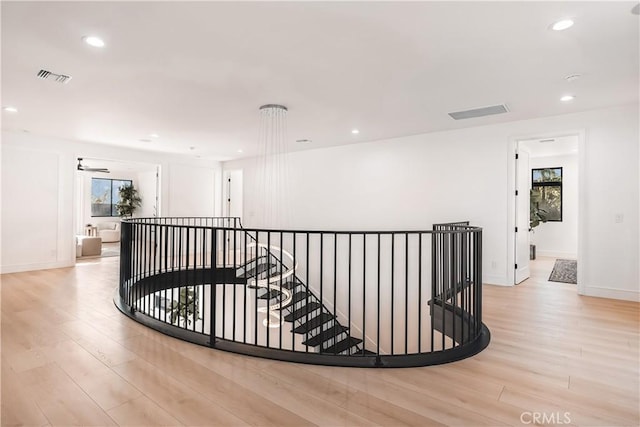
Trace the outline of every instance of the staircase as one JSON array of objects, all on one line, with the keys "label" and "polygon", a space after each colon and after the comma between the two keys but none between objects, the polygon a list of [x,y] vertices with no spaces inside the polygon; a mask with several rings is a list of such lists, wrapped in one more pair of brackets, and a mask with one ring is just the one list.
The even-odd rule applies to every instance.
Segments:
[{"label": "staircase", "polygon": [[[271,314],[278,313],[277,321],[291,323],[293,333],[304,335],[303,345],[311,348],[318,353],[336,355],[367,355],[374,354],[364,349],[361,339],[351,336],[348,327],[342,325],[335,316],[319,299],[309,287],[291,272],[289,268],[270,252],[267,254],[265,249],[263,254],[238,267],[236,276],[240,279],[246,279],[249,288],[256,289],[258,300],[265,301],[269,309],[264,306],[258,308],[258,312]],[[288,271],[289,276],[280,283],[279,277],[285,276]],[[279,279],[268,284],[269,279]]]}]

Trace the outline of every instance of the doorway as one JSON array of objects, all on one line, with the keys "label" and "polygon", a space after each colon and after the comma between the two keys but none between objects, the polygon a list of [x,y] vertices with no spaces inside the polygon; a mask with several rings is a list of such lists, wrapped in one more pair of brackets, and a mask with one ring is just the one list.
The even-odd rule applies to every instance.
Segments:
[{"label": "doorway", "polygon": [[89,258],[116,257],[120,255],[120,218],[115,207],[119,197],[119,188],[123,185],[133,185],[141,199],[141,204],[133,215],[137,217],[154,217],[160,215],[160,165],[149,163],[125,161],[79,156],[78,165],[76,172],[75,199],[75,229],[76,260]]},{"label": "doorway", "polygon": [[239,217],[242,221],[243,213],[243,170],[229,170],[224,172],[224,176],[223,180],[224,188],[223,193],[224,197],[223,210],[223,215],[227,217]]},{"label": "doorway", "polygon": [[515,186],[514,269],[513,284],[521,283],[533,275],[539,278],[544,276],[549,278],[557,260],[577,260],[579,252],[579,149],[583,136],[578,132],[572,133],[519,139],[515,141]]}]

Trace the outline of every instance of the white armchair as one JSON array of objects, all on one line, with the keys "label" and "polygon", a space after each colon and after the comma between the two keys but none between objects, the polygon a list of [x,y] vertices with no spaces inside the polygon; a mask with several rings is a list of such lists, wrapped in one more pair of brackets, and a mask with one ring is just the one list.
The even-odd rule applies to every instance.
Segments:
[{"label": "white armchair", "polygon": [[102,242],[120,242],[120,222],[103,222],[97,224],[98,236],[102,238]]}]

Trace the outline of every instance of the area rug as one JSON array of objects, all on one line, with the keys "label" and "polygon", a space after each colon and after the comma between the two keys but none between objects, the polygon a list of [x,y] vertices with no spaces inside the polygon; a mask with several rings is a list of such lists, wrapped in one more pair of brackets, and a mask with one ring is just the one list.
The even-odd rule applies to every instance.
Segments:
[{"label": "area rug", "polygon": [[110,257],[119,256],[120,254],[120,243],[118,242],[106,242],[102,243],[102,251],[100,256],[103,257]]},{"label": "area rug", "polygon": [[557,259],[553,269],[548,280],[550,281],[566,283],[577,284],[577,261],[575,260]]},{"label": "area rug", "polygon": [[101,257],[108,257],[119,256],[120,254],[120,249],[119,245],[117,246],[105,247],[103,246],[102,250]]}]

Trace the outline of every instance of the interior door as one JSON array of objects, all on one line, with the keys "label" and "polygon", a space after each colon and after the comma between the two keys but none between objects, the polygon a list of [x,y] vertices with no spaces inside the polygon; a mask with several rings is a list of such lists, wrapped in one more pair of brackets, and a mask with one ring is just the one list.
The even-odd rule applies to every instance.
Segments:
[{"label": "interior door", "polygon": [[530,167],[529,163],[530,155],[526,150],[519,148],[516,157],[516,208],[515,251],[515,268],[514,283],[518,284],[530,277],[529,258],[529,253],[530,235],[529,231],[530,199]]},{"label": "interior door", "polygon": [[225,172],[224,181],[224,193],[225,197],[224,204],[224,215],[230,217],[237,217],[242,218],[243,214],[243,170],[231,170]]}]

